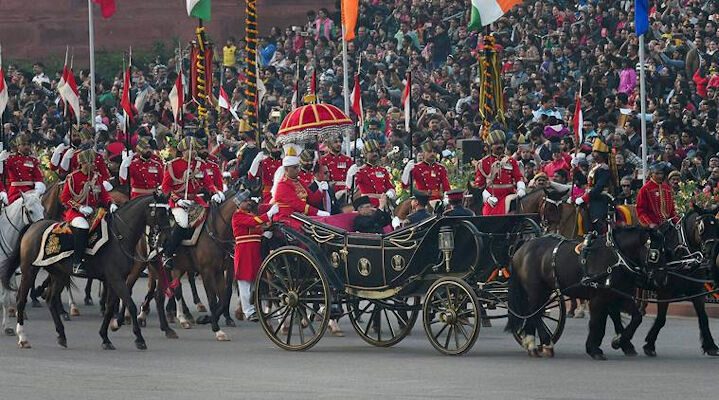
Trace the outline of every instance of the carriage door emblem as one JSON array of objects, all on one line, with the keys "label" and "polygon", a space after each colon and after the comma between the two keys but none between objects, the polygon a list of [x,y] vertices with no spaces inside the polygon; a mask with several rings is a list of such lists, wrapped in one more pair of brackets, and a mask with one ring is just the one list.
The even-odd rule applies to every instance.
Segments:
[{"label": "carriage door emblem", "polygon": [[391,260],[391,265],[394,270],[399,272],[403,270],[405,266],[405,258],[400,255],[394,255]]},{"label": "carriage door emblem", "polygon": [[340,255],[336,252],[332,252],[331,257],[331,263],[334,268],[339,268],[340,264]]},{"label": "carriage door emblem", "polygon": [[360,258],[357,265],[360,275],[365,276],[369,276],[370,274],[371,268],[371,264],[369,260],[365,258]]}]

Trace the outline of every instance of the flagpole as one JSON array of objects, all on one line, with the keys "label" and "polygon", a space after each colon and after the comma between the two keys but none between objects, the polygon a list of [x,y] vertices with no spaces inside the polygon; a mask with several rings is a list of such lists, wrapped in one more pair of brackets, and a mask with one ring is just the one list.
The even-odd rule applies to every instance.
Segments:
[{"label": "flagpole", "polygon": [[645,76],[645,34],[639,35],[639,48],[640,70],[640,100],[641,121],[640,119],[641,127],[642,149],[642,158],[643,178],[642,176],[643,183],[646,183],[648,167],[647,162],[648,155],[647,152],[647,138],[646,113],[646,99]]},{"label": "flagpole", "polygon": [[90,67],[90,96],[91,110],[90,123],[94,130],[95,126],[96,104],[95,77],[95,57],[94,52],[95,48],[94,39],[94,33],[93,12],[91,0],[88,0],[88,19],[89,41]]},{"label": "flagpole", "polygon": [[[346,115],[350,116],[349,107],[349,86],[348,65],[349,67],[348,58],[348,54],[346,36],[346,28],[343,20],[342,27],[342,51],[343,73],[343,93],[344,111]],[[347,145],[348,153],[349,155],[351,138],[349,131],[346,135],[345,141]],[[344,2],[341,2],[341,7],[344,7]],[[342,15],[344,15],[344,10],[342,10]]]},{"label": "flagpole", "polygon": [[[6,146],[5,144],[6,140],[6,136],[4,126],[4,117],[5,109],[0,110],[0,134],[1,146],[0,151],[5,150]],[[2,59],[2,45],[0,42],[0,72],[3,68]],[[5,174],[3,174],[3,183],[5,183]],[[6,82],[1,82],[4,84]],[[4,78],[4,73],[3,76]]]}]

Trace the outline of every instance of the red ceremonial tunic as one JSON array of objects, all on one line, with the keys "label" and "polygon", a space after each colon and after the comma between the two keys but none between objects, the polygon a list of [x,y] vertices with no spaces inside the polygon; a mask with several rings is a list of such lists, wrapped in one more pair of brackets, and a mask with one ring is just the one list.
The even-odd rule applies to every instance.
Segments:
[{"label": "red ceremonial tunic", "polygon": [[211,193],[215,193],[216,191],[214,184],[208,175],[203,171],[203,161],[196,159],[193,160],[193,169],[187,181],[188,162],[182,158],[175,158],[166,165],[161,187],[163,192],[170,195],[170,206],[174,208],[177,201],[185,198],[185,190],[187,185],[187,200],[192,200],[204,207],[208,206],[207,202],[200,196],[198,196],[200,189],[205,188]]},{"label": "red ceremonial tunic", "polygon": [[330,182],[334,185],[334,189],[335,193],[346,189],[346,181],[348,170],[353,164],[352,158],[343,154],[336,154],[330,153],[320,158],[319,164],[328,168],[329,178]]},{"label": "red ceremonial tunic", "polygon": [[221,169],[219,165],[219,161],[215,156],[210,155],[204,162],[203,167],[205,174],[209,176],[213,183],[216,189],[221,191],[224,186],[224,184]]},{"label": "red ceremonial tunic", "polygon": [[446,169],[443,165],[436,162],[432,164],[422,161],[414,166],[411,172],[413,183],[416,189],[428,192],[430,196],[430,200],[435,200],[442,199],[445,191],[451,191]]},{"label": "red ceremonial tunic", "polygon": [[376,166],[369,164],[365,164],[356,172],[355,179],[355,183],[361,194],[370,197],[371,204],[375,207],[379,207],[379,198],[389,190],[395,188],[390,179],[390,173],[384,167]]},{"label": "red ceremonial tunic", "polygon": [[4,172],[7,178],[9,203],[13,202],[24,192],[34,189],[35,182],[43,182],[43,176],[39,167],[40,163],[35,157],[28,155],[23,155],[19,153],[11,153],[8,159],[5,161]]},{"label": "red ceremonial tunic", "polygon": [[660,225],[668,220],[672,220],[676,223],[677,219],[672,191],[669,185],[665,182],[659,184],[653,180],[648,180],[638,192],[636,204],[636,210],[639,221],[643,226],[648,226],[652,224]]},{"label": "red ceremonial tunic", "polygon": [[274,175],[277,170],[282,164],[282,159],[275,159],[271,157],[267,157],[261,161],[258,170],[258,175],[256,176],[248,172],[249,179],[253,179],[257,177],[261,178],[262,185],[263,203],[269,203],[273,197],[271,192],[274,182]]},{"label": "red ceremonial tunic", "polygon": [[[100,181],[101,183],[110,179],[110,174],[104,159],[100,154],[96,154],[95,163],[96,170],[99,174],[101,178]],[[70,162],[69,171],[64,171],[66,174],[70,171],[76,171],[80,169],[80,164],[78,158],[79,151],[75,150]]]},{"label": "red ceremonial tunic", "polygon": [[512,158],[504,157],[500,160],[491,154],[481,159],[475,176],[475,185],[480,189],[485,189],[491,194],[498,199],[496,206],[492,207],[486,202],[483,206],[483,215],[505,215],[505,201],[506,197],[515,193],[516,183],[522,180],[522,174],[519,168],[517,161]]},{"label": "red ceremonial tunic", "polygon": [[94,209],[99,206],[103,207],[107,207],[112,203],[112,199],[102,184],[101,176],[96,172],[92,172],[90,176],[86,175],[79,170],[67,175],[63,189],[60,195],[60,201],[65,207],[64,220],[70,222],[77,217],[87,218],[83,214],[79,212],[79,208],[83,206],[89,206]]},{"label": "red ceremonial tunic", "polygon": [[278,183],[272,202],[278,204],[279,211],[276,217],[278,221],[283,222],[292,227],[298,229],[300,224],[290,217],[293,212],[299,212],[311,216],[316,216],[319,209],[310,204],[313,203],[321,202],[320,191],[312,193],[297,179],[293,180],[284,175]]},{"label": "red ceremonial tunic", "polygon": [[236,280],[250,281],[254,281],[255,278],[262,262],[261,249],[261,235],[263,231],[262,225],[269,222],[267,214],[262,214],[260,217],[239,209],[233,214],[232,221],[232,227],[235,240],[234,271]]},{"label": "red ceremonial tunic", "polygon": [[[164,168],[164,164],[158,155],[152,154],[149,159],[145,159],[137,153],[130,164],[128,173],[131,186],[131,199],[142,196],[154,193],[160,186],[163,180]],[[126,184],[128,180],[120,179],[121,184]]]}]

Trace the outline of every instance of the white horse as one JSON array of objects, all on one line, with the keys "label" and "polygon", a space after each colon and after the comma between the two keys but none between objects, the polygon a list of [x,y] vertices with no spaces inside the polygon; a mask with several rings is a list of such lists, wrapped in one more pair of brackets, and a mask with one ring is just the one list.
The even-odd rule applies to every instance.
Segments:
[{"label": "white horse", "polygon": [[[21,231],[28,225],[44,218],[44,209],[39,196],[33,191],[28,191],[10,205],[3,207],[0,211],[0,264],[5,262],[15,248]],[[14,335],[14,330],[8,323],[9,309],[14,308],[15,302],[11,292],[6,290],[0,284],[0,307],[2,310],[2,328],[4,333],[9,336]]]}]

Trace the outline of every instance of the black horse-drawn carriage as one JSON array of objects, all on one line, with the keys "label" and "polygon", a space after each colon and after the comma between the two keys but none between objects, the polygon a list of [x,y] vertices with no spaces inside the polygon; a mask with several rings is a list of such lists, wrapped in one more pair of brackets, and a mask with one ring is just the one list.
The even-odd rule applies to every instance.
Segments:
[{"label": "black horse-drawn carriage", "polygon": [[[471,349],[478,336],[482,318],[501,318],[507,315],[483,316],[485,308],[507,308],[506,268],[513,251],[523,242],[540,234],[536,215],[518,215],[475,217],[433,217],[418,224],[381,235],[350,232],[327,223],[319,222],[303,215],[294,213],[293,217],[301,226],[301,232],[284,225],[278,226],[283,235],[283,245],[272,250],[261,265],[256,284],[255,299],[261,325],[268,336],[279,347],[289,350],[307,350],[320,340],[330,319],[342,314],[344,308],[358,336],[373,345],[383,347],[392,346],[408,335],[422,310],[422,321],[429,340],[436,349],[445,354],[461,354]],[[548,329],[556,341],[562,333],[565,317],[564,300],[559,296],[542,311]]]}]

